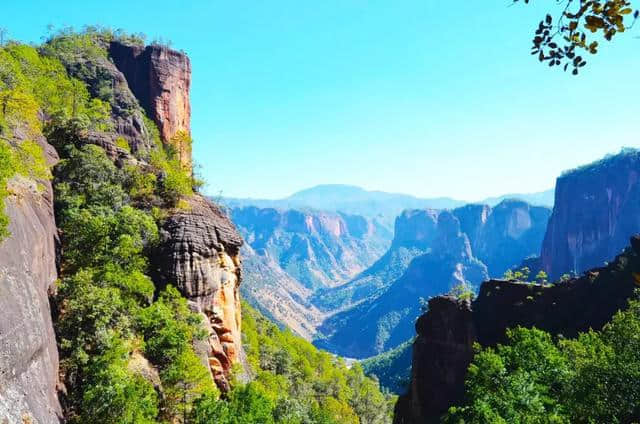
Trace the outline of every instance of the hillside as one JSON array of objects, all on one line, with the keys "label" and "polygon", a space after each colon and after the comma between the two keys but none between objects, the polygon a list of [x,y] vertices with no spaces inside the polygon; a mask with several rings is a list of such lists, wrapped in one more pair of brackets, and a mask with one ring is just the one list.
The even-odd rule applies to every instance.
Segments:
[{"label": "hillside", "polygon": [[244,422],[285,423],[389,423],[392,400],[384,397],[375,381],[366,378],[358,366],[349,369],[340,361],[276,326],[249,308],[243,330],[239,288],[242,283],[242,238],[221,208],[197,193],[202,183],[192,176],[190,113],[191,64],[186,54],[158,44],[146,45],[140,37],[104,29],[89,28],[80,34],[67,29],[50,37],[38,48],[11,41],[0,48],[0,248],[0,302],[3,311],[0,331],[0,420],[8,422],[124,423],[187,422],[235,422],[241,416]]}]

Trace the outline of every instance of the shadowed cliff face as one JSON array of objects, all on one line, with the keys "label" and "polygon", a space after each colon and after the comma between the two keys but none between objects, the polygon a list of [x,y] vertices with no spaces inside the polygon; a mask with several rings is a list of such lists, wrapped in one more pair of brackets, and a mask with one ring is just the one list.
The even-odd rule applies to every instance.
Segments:
[{"label": "shadowed cliff face", "polygon": [[186,169],[191,169],[191,143],[183,138],[190,136],[190,99],[191,67],[189,58],[184,54],[159,45],[140,46],[126,45],[119,42],[111,42],[109,49],[110,55],[118,69],[124,74],[131,89],[147,113],[157,124],[164,142],[173,145],[176,149],[182,164]]},{"label": "shadowed cliff face", "polygon": [[239,287],[241,280],[241,262],[239,252],[242,241],[234,226],[218,207],[206,199],[196,195],[189,200],[189,208],[175,213],[167,219],[161,231],[162,244],[155,258],[160,282],[166,284],[174,284],[188,300],[191,308],[202,315],[205,327],[209,335],[207,344],[197,347],[201,355],[205,357],[217,384],[223,390],[229,390],[229,378],[232,365],[241,362],[243,358],[241,339],[241,310],[239,292]]},{"label": "shadowed cliff face", "polygon": [[628,236],[640,230],[640,152],[633,150],[629,150],[566,174],[557,179],[556,198],[555,205],[544,240],[541,257],[542,266],[552,278],[557,278],[565,273],[571,272],[580,273],[589,268],[602,265],[605,261],[619,253],[626,246]]},{"label": "shadowed cliff face", "polygon": [[[6,211],[10,221],[9,229],[12,235],[0,242],[0,309],[2,316],[0,323],[0,416],[13,423],[32,422],[49,423],[58,422],[61,411],[56,392],[58,377],[58,355],[48,296],[48,291],[53,285],[57,277],[56,264],[56,249],[57,231],[54,219],[51,184],[43,181],[44,189],[37,189],[35,181],[16,179],[9,183],[10,196],[6,200]],[[58,159],[54,149],[41,139],[40,144],[44,147],[49,163],[53,164]]]},{"label": "shadowed cliff face", "polygon": [[566,337],[572,337],[591,328],[600,330],[617,311],[626,308],[628,299],[638,285],[635,277],[640,271],[640,237],[636,236],[631,241],[632,247],[627,249],[607,266],[590,270],[584,276],[551,286],[496,280],[487,281],[482,285],[477,299],[470,305],[449,297],[437,297],[429,301],[429,311],[418,319],[416,326],[418,336],[415,342],[414,351],[411,392],[397,404],[395,423],[412,423],[437,422],[438,417],[450,407],[460,402],[464,393],[464,382],[467,369],[473,357],[473,343],[477,342],[484,346],[491,346],[505,342],[506,329],[518,326],[536,327],[556,335],[561,334]]}]

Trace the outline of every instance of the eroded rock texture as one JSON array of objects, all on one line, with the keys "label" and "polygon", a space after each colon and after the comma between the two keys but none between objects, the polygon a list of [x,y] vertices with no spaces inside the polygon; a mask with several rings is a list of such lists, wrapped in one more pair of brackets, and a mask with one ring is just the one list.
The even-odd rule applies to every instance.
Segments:
[{"label": "eroded rock texture", "polygon": [[506,329],[517,326],[536,327],[556,335],[561,334],[566,337],[572,337],[591,328],[600,329],[618,311],[625,308],[638,283],[636,278],[640,275],[640,237],[636,236],[631,239],[631,246],[605,267],[592,269],[579,278],[551,286],[543,286],[512,281],[492,280],[483,283],[477,299],[468,307],[451,297],[438,297],[429,301],[430,311],[418,319],[416,329],[418,334],[414,348],[411,392],[397,404],[395,423],[414,423],[437,422],[439,416],[462,399],[465,375],[472,358],[472,343],[477,342],[484,346],[491,346],[505,342]]},{"label": "eroded rock texture", "polygon": [[557,179],[555,205],[544,240],[541,257],[543,267],[551,277],[555,279],[568,272],[580,273],[587,269],[603,265],[604,261],[618,254],[625,246],[630,235],[640,231],[640,153],[636,150],[628,150],[565,174]]},{"label": "eroded rock texture", "polygon": [[[0,422],[19,423],[27,422],[42,423],[58,423],[61,412],[56,390],[58,379],[58,355],[48,296],[48,292],[57,277],[56,264],[57,231],[53,212],[51,184],[43,181],[40,188],[34,181],[20,178],[10,181],[9,189],[11,194],[6,201],[6,211],[10,220],[9,228],[11,235],[0,243],[0,309],[2,316],[0,323]],[[54,150],[41,140],[50,162],[54,162],[58,158]]]},{"label": "eroded rock texture", "polygon": [[424,422],[427,416],[445,412],[451,404],[451,399],[461,399],[464,393],[465,364],[469,364],[473,356],[473,344],[477,339],[472,319],[471,303],[467,300],[461,300],[448,296],[441,296],[430,299],[428,312],[419,318],[416,324],[416,329],[419,336],[414,343],[409,404],[404,406],[411,411],[411,419],[405,421],[399,418],[398,423],[411,422]]},{"label": "eroded rock texture", "polygon": [[158,45],[139,46],[133,45],[128,45],[115,41],[110,44],[109,52],[116,66],[125,76],[131,89],[147,113],[158,124],[163,142],[172,144],[176,149],[182,163],[187,169],[191,169],[191,144],[178,135],[186,136],[190,135],[190,119],[191,115],[190,104],[191,64],[188,57],[183,53]]},{"label": "eroded rock texture", "polygon": [[158,272],[158,280],[163,283],[175,285],[188,300],[191,308],[203,316],[209,335],[207,346],[199,346],[200,352],[205,356],[216,383],[223,390],[228,390],[229,386],[228,379],[232,364],[242,362],[243,354],[241,340],[241,312],[239,290],[241,279],[241,264],[239,250],[243,242],[232,223],[217,206],[204,198],[196,195],[189,200],[189,208],[177,211],[166,220],[161,231],[162,245],[155,259]]}]

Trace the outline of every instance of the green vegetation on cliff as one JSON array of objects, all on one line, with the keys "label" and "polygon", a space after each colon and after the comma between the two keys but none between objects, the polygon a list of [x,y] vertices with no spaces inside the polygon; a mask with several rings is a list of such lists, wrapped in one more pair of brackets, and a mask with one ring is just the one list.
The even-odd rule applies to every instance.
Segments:
[{"label": "green vegetation on cliff", "polygon": [[466,385],[466,405],[451,408],[446,421],[452,423],[626,423],[640,421],[640,312],[640,301],[632,300],[627,310],[617,313],[601,331],[589,331],[574,339],[553,339],[548,333],[535,329],[516,328],[508,332],[509,343],[495,348],[479,349],[469,369]]},{"label": "green vegetation on cliff", "polygon": [[[239,376],[223,399],[194,346],[208,337],[201,324],[202,316],[191,312],[184,297],[171,285],[159,287],[153,282],[150,266],[160,240],[160,225],[165,216],[183,205],[197,185],[175,150],[164,145],[155,124],[142,114],[138,121],[141,140],[136,147],[116,129],[128,115],[144,113],[133,97],[109,82],[106,42],[115,34],[92,29],[81,34],[64,31],[37,48],[11,43],[0,49],[0,201],[7,195],[7,184],[16,174],[34,178],[51,178],[40,143],[46,141],[56,148],[61,159],[53,169],[54,210],[61,241],[58,283],[51,299],[60,359],[61,402],[66,423],[283,423],[370,424],[390,422],[392,399],[382,395],[376,382],[366,377],[359,366],[348,368],[342,361],[275,326],[249,307],[245,307],[244,339],[251,382]],[[181,133],[180,146],[188,153],[191,140]],[[6,234],[7,218],[0,213],[0,235]]]}]

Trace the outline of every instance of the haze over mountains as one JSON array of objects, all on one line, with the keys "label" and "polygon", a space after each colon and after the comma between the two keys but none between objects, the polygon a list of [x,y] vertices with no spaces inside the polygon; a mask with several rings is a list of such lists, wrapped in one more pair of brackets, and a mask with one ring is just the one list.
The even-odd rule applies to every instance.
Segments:
[{"label": "haze over mountains", "polygon": [[290,209],[309,208],[326,211],[339,211],[345,213],[373,217],[385,217],[392,220],[404,210],[429,208],[434,209],[452,209],[470,203],[486,204],[493,207],[505,199],[517,199],[525,201],[534,205],[552,207],[554,199],[554,190],[550,189],[542,192],[534,193],[509,194],[477,201],[468,201],[455,199],[447,197],[425,198],[419,198],[412,195],[379,191],[369,191],[356,186],[336,184],[325,184],[302,190],[282,199],[221,198],[221,202],[231,208],[245,206],[269,207],[273,208]]},{"label": "haze over mountains", "polygon": [[[462,225],[462,235],[480,256],[488,257],[492,254],[490,247],[504,242],[501,265],[492,264],[492,275],[501,275],[507,267],[517,264],[528,255],[539,253],[539,247],[550,210],[541,206],[530,210],[543,212],[529,215],[529,205],[521,201],[503,201],[507,196],[491,199],[492,203],[501,200],[505,204],[494,209],[488,204],[468,205],[461,201],[448,198],[420,199],[409,195],[371,191],[348,185],[322,185],[299,192],[281,200],[224,199],[230,215],[246,242],[243,251],[246,283],[241,287],[244,297],[268,316],[309,339],[315,337],[318,328],[335,330],[334,325],[321,327],[322,323],[333,315],[350,309],[361,303],[378,297],[406,272],[412,260],[433,250],[439,211],[451,209],[453,220]],[[524,206],[526,213],[503,217],[505,208],[517,211]],[[441,242],[433,255],[441,255],[450,247]],[[478,282],[489,275],[486,266],[473,281]],[[545,195],[533,194],[516,197],[545,199]],[[468,254],[471,262],[480,261],[472,254]],[[366,352],[373,354],[379,349]]]}]

